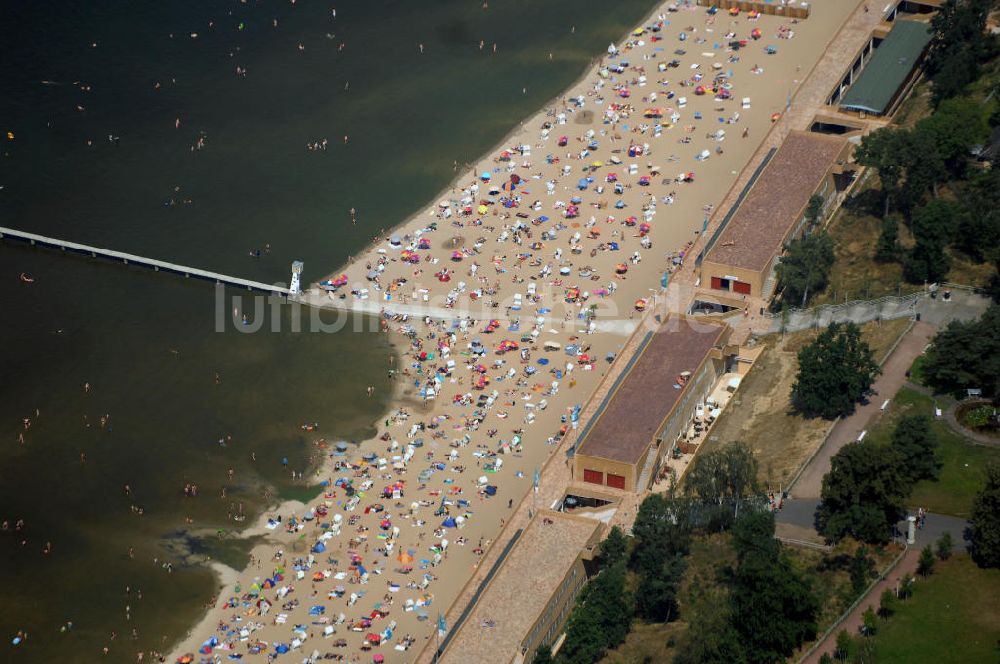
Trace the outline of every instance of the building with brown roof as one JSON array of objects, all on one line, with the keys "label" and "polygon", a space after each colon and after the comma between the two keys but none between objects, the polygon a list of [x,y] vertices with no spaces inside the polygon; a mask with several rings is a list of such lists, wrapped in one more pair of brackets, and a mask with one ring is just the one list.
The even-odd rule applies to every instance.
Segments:
[{"label": "building with brown roof", "polygon": [[851,145],[844,137],[808,132],[794,131],[789,134],[710,247],[700,266],[700,287],[722,297],[723,303],[738,306],[743,297],[770,297],[765,287],[785,244],[800,234],[805,226],[805,213],[810,199],[815,193],[823,198],[825,211],[838,192],[846,188],[853,179],[853,170],[847,168]]},{"label": "building with brown roof", "polygon": [[645,339],[643,347],[581,435],[582,440],[573,457],[574,481],[639,492],[647,488],[665,451],[670,448],[691,421],[696,403],[707,395],[720,375],[735,362],[736,349],[727,346],[732,330],[726,323],[672,315]]},{"label": "building with brown roof", "polygon": [[499,664],[531,662],[539,645],[552,643],[561,633],[579,591],[587,578],[584,561],[592,558],[604,527],[599,520],[542,509],[530,522],[463,622],[457,626],[439,661],[443,664],[465,664],[473,662],[494,662]]}]

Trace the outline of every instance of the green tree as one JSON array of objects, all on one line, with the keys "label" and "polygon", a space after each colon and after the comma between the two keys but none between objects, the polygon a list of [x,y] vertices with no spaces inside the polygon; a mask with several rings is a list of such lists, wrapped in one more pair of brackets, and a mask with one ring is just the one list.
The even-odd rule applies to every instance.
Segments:
[{"label": "green tree", "polygon": [[836,640],[836,655],[839,660],[846,661],[850,654],[852,639],[849,633],[845,630],[841,630],[837,635]]},{"label": "green tree", "polygon": [[810,198],[805,209],[805,216],[810,228],[814,227],[820,220],[823,210],[824,201],[823,197],[817,194],[813,194]]},{"label": "green tree", "polygon": [[773,560],[779,556],[781,548],[780,542],[774,538],[775,526],[775,521],[773,513],[765,511],[758,511],[745,514],[734,523],[732,531],[732,545],[737,557],[738,562],[754,557],[766,560]]},{"label": "green tree", "polygon": [[793,240],[784,246],[784,252],[775,270],[785,298],[805,308],[810,294],[820,291],[826,286],[830,270],[835,260],[832,240],[824,231]]},{"label": "green tree", "polygon": [[731,622],[740,635],[747,660],[751,662],[781,662],[805,641],[815,637],[817,630],[816,617],[820,606],[806,579],[794,570],[778,544],[774,547],[774,527],[773,514],[766,512],[744,514],[737,522],[734,532],[743,531],[741,542],[737,545],[738,562],[733,576],[731,598],[732,613]]},{"label": "green tree", "polygon": [[922,550],[918,559],[917,573],[924,577],[930,575],[933,571],[935,563],[935,558],[931,547],[928,543]]},{"label": "green tree", "polygon": [[728,664],[749,664],[741,642],[741,636],[734,627],[730,616],[728,603],[710,603],[699,612],[698,618],[689,627],[682,640],[672,664],[718,664],[724,662]]},{"label": "green tree", "polygon": [[938,456],[938,442],[931,430],[931,419],[922,413],[902,417],[896,425],[892,434],[892,446],[899,455],[902,466],[902,473],[912,483],[926,479],[932,480],[938,477],[942,463]]},{"label": "green tree", "polygon": [[678,618],[678,597],[680,582],[687,565],[684,557],[678,554],[674,554],[665,561],[658,573],[654,574],[644,574],[641,579],[636,600],[636,610],[638,615],[647,620],[655,622],[670,622]]},{"label": "green tree", "polygon": [[997,399],[1000,395],[1000,305],[994,304],[982,316],[979,321],[966,322],[954,321],[937,333],[926,353],[922,371],[925,382],[936,390],[963,397],[966,388],[980,388],[985,396]]},{"label": "green tree", "polygon": [[672,500],[660,494],[650,494],[641,503],[632,528],[634,543],[631,559],[631,568],[642,574],[652,575],[658,573],[667,559],[674,554],[686,555],[690,548],[692,528],[689,507],[686,501],[676,499]]},{"label": "green tree", "polygon": [[1000,168],[992,168],[976,172],[961,189],[959,195],[965,202],[965,211],[958,221],[953,238],[953,243],[966,254],[978,262],[990,260],[992,254],[996,253],[995,248],[1000,246]]},{"label": "green tree", "polygon": [[553,658],[551,648],[549,645],[542,645],[538,647],[532,660],[532,664],[553,664]]},{"label": "green tree", "polygon": [[601,658],[607,650],[616,646],[624,640],[630,628],[633,611],[632,596],[626,591],[626,564],[622,561],[601,572],[589,582],[581,593],[567,623],[566,638],[559,652],[559,660],[571,664],[592,664]]},{"label": "green tree", "polygon": [[947,180],[949,173],[942,148],[932,127],[913,127],[907,134],[902,157],[907,172],[899,196],[899,206],[903,212],[912,210],[923,202],[930,191],[936,198],[939,184]]},{"label": "green tree", "polygon": [[848,535],[866,543],[884,543],[891,538],[891,529],[904,513],[904,502],[911,487],[900,472],[898,456],[890,447],[861,442],[846,444],[831,460],[831,470],[823,479],[820,505],[818,512],[819,530],[828,540],[837,541]]},{"label": "green tree", "polygon": [[907,600],[912,594],[912,587],[915,582],[915,577],[906,573],[900,580],[898,588],[898,596],[900,600]]},{"label": "green tree", "polygon": [[796,381],[792,388],[791,401],[797,411],[808,417],[820,416],[829,419],[853,413],[857,401],[871,394],[871,387],[875,378],[881,371],[868,344],[860,338],[860,329],[853,323],[832,323],[815,341],[802,349],[798,354],[799,368]]},{"label": "green tree", "polygon": [[952,554],[954,544],[950,532],[945,531],[937,541],[936,547],[938,558],[943,561],[948,560]]},{"label": "green tree", "polygon": [[962,43],[955,45],[953,54],[942,64],[940,69],[933,78],[934,82],[932,100],[937,103],[944,99],[957,96],[963,93],[968,85],[974,78],[978,69],[978,63],[972,50]]},{"label": "green tree", "polygon": [[889,214],[893,198],[898,195],[905,173],[905,158],[907,153],[908,131],[900,128],[888,127],[871,132],[862,137],[861,143],[855,151],[855,159],[859,164],[876,169],[880,179],[883,198],[883,218]]},{"label": "green tree", "polygon": [[934,84],[933,99],[935,104],[961,93],[979,74],[979,63],[989,57],[994,47],[993,39],[985,33],[986,19],[992,7],[992,0],[946,0],[931,20],[932,39],[924,65]]},{"label": "green tree", "polygon": [[878,623],[876,614],[872,606],[870,606],[863,612],[862,619],[865,636],[874,636],[878,628]]},{"label": "green tree", "polygon": [[969,529],[970,552],[974,561],[981,567],[994,568],[1000,567],[1000,464],[994,463],[987,466],[985,484],[974,500]]},{"label": "green tree", "polygon": [[639,574],[637,605],[637,613],[647,620],[666,622],[677,618],[679,584],[686,566],[684,556],[689,552],[692,527],[688,500],[671,499],[659,494],[651,494],[641,504],[633,526],[634,545],[631,559],[632,567]]},{"label": "green tree", "polygon": [[726,503],[732,504],[734,516],[738,515],[740,503],[745,499],[759,493],[759,487],[757,482],[758,464],[751,449],[743,443],[736,442],[719,449],[699,455],[685,477],[684,487],[686,493],[693,494],[704,502],[721,506]]},{"label": "green tree", "polygon": [[880,599],[879,614],[883,619],[888,619],[895,613],[897,601],[896,597],[892,590],[886,588],[881,595]]},{"label": "green tree", "polygon": [[894,216],[888,215],[882,219],[881,226],[881,232],[877,243],[874,257],[877,262],[893,262],[897,260],[899,256],[900,250],[898,239],[899,234],[898,221]]},{"label": "green tree", "polygon": [[599,556],[602,569],[603,568],[609,567],[625,559],[628,545],[628,540],[619,527],[616,525],[611,528],[603,541],[601,542]]},{"label": "green tree", "polygon": [[908,281],[915,283],[940,281],[944,279],[950,267],[949,260],[944,251],[954,233],[954,229],[961,224],[962,209],[957,203],[940,199],[931,201],[914,212],[911,224],[915,244],[904,261],[904,275]]},{"label": "green tree", "polygon": [[819,660],[819,664],[833,664],[834,661],[832,656],[828,653],[823,653]]},{"label": "green tree", "polygon": [[[947,100],[939,105],[933,114],[920,120],[914,128],[915,133],[928,136],[934,160],[939,160],[944,169],[939,180],[949,177],[954,178],[964,178],[972,148],[988,140],[990,131],[987,113],[990,107],[976,101],[965,98]],[[926,149],[921,161],[925,161],[928,156]]]},{"label": "green tree", "polygon": [[867,588],[871,579],[874,567],[874,561],[868,556],[867,549],[863,546],[859,546],[856,550],[850,565],[850,576],[853,593],[855,597],[860,596]]}]

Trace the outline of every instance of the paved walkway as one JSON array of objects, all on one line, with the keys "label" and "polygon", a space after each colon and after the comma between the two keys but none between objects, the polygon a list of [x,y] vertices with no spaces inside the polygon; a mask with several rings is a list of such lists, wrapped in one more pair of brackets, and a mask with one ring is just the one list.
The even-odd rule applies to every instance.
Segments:
[{"label": "paved walkway", "polygon": [[[921,548],[928,544],[933,544],[943,533],[948,532],[952,535],[956,550],[964,550],[966,546],[962,537],[969,523],[965,520],[957,517],[935,514],[928,514],[923,528],[916,531],[916,543],[912,547]],[[814,528],[815,512],[820,503],[819,499],[812,498],[808,499],[790,499],[785,502],[781,511],[776,514],[776,522],[787,524],[803,528]],[[900,534],[904,536],[907,525],[905,520],[898,523],[897,527]]]},{"label": "paved walkway", "polygon": [[863,614],[871,605],[877,612],[882,592],[887,589],[895,590],[897,586],[905,576],[915,574],[919,557],[919,549],[911,547],[893,570],[882,580],[874,586],[870,592],[855,608],[851,613],[808,658],[801,660],[798,664],[818,664],[823,654],[835,655],[837,633],[844,629],[853,636],[857,636],[863,621]]},{"label": "paved walkway", "polygon": [[838,420],[819,450],[809,462],[790,489],[790,493],[797,498],[819,498],[823,477],[830,471],[832,457],[846,444],[855,440],[868,425],[871,419],[880,413],[881,406],[885,399],[893,397],[906,380],[905,374],[915,360],[923,351],[936,331],[934,326],[920,321],[903,337],[894,351],[882,367],[882,372],[873,385],[874,393],[868,403],[858,406],[852,415]]}]

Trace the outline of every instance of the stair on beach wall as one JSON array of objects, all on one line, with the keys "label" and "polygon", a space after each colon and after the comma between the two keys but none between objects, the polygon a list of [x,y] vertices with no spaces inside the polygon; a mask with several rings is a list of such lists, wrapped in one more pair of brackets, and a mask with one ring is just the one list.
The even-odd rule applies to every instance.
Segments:
[{"label": "stair on beach wall", "polygon": [[639,491],[643,491],[648,487],[653,468],[658,457],[659,449],[652,449],[648,455],[645,463],[636,485],[636,489]]}]

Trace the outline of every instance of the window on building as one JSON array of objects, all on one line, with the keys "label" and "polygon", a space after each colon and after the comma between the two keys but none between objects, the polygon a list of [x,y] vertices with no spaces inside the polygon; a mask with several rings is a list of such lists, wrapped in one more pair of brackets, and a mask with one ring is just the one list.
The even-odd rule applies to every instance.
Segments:
[{"label": "window on building", "polygon": [[604,484],[604,479],[603,472],[590,469],[584,469],[584,476],[583,478],[584,482],[602,485]]},{"label": "window on building", "polygon": [[732,282],[733,286],[733,290],[737,293],[749,295],[751,292],[751,287],[750,283],[739,281]]},{"label": "window on building", "polygon": [[625,478],[624,476],[608,473],[607,478],[607,486],[624,490],[625,488]]}]

